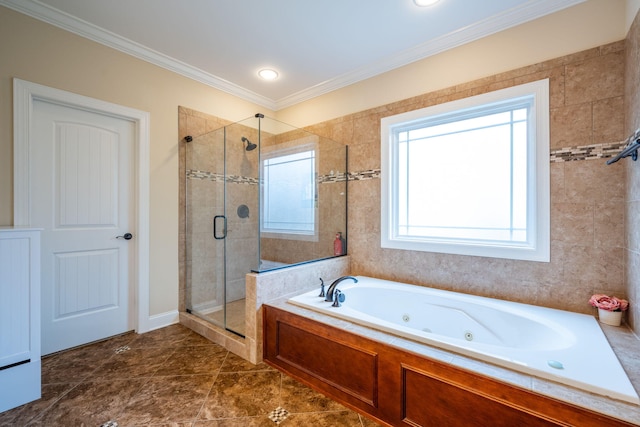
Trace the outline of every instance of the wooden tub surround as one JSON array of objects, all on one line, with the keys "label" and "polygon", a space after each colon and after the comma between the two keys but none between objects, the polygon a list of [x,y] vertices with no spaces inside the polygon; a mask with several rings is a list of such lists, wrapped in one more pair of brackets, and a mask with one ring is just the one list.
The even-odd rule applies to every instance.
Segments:
[{"label": "wooden tub surround", "polygon": [[384,425],[395,426],[505,426],[572,426],[589,427],[638,425],[578,406],[407,350],[354,333],[272,305],[263,305],[264,335],[264,361],[322,393]]}]

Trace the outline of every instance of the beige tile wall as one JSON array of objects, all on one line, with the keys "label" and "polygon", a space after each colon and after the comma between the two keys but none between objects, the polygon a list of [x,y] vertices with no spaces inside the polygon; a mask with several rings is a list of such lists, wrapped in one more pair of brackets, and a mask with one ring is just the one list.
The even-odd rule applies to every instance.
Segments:
[{"label": "beige tile wall", "polygon": [[[627,293],[630,303],[630,307],[627,318],[637,335],[640,331],[640,161],[634,162],[629,158],[620,161],[626,170],[626,201],[625,208],[626,229],[625,280]],[[626,39],[625,82],[625,132],[630,134],[640,127],[640,38],[640,19],[637,15],[635,20],[631,27]]]},{"label": "beige tile wall", "polygon": [[[629,298],[632,303],[629,321],[638,317],[640,269],[640,220],[638,195],[640,174],[627,158],[609,167],[601,157],[583,160],[555,161],[551,164],[551,263],[543,263],[384,249],[380,248],[380,180],[376,177],[349,182],[349,252],[351,256],[351,273],[365,275],[586,313],[594,313],[587,301],[591,293],[602,292]],[[380,118],[395,114],[545,78],[550,78],[551,150],[619,143],[627,138],[631,131],[640,126],[640,112],[632,106],[640,104],[637,88],[640,83],[640,74],[630,66],[625,64],[638,64],[638,25],[634,25],[627,40],[614,43],[376,108],[310,126],[305,130],[349,145],[349,169],[351,173],[380,170]]]},{"label": "beige tile wall", "polygon": [[[551,263],[543,263],[384,249],[380,248],[380,180],[376,178],[349,182],[349,251],[352,261],[352,274],[365,275],[586,313],[594,313],[587,301],[592,293],[599,292],[627,296],[624,271],[625,245],[625,167],[621,164],[606,166],[603,158],[551,163]],[[551,150],[589,145],[618,143],[626,138],[624,123],[624,85],[625,41],[615,43],[435,92],[310,126],[307,130],[349,145],[350,173],[380,168],[380,118],[395,114],[545,78],[550,78]]]}]

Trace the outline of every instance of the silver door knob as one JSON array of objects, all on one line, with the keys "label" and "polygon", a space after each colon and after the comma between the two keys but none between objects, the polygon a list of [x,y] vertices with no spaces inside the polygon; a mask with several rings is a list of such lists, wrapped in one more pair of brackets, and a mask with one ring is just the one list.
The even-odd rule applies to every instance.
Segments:
[{"label": "silver door knob", "polygon": [[124,235],[120,236],[116,236],[117,239],[123,238],[122,239],[128,240],[132,239],[133,235],[130,233],[125,233]]}]

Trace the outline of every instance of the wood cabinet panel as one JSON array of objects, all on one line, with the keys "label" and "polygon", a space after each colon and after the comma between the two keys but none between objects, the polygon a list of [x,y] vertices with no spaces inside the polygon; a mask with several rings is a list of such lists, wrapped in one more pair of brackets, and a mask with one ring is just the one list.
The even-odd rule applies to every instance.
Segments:
[{"label": "wood cabinet panel", "polygon": [[512,427],[516,419],[519,427],[542,427],[557,426],[558,424],[524,412],[520,409],[506,404],[492,397],[436,377],[427,373],[404,367],[403,372],[403,388],[402,393],[403,411],[403,422],[412,426],[437,427],[455,425],[473,426]]},{"label": "wood cabinet panel", "polygon": [[327,383],[333,387],[358,399],[373,407],[377,406],[377,357],[376,353],[351,345],[334,341],[329,338],[322,337],[286,323],[278,322],[278,327],[276,357],[281,361]]},{"label": "wood cabinet panel", "polygon": [[339,402],[384,424],[392,426],[425,426],[466,427],[471,425],[504,427],[519,426],[544,427],[548,426],[615,427],[636,425],[487,377],[483,375],[357,335],[266,304],[263,308],[264,318],[264,361]]}]

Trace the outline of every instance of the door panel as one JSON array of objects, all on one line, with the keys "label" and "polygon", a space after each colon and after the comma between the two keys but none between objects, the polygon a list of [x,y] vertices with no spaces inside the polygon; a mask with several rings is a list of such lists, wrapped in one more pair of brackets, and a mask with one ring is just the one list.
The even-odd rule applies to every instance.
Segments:
[{"label": "door panel", "polygon": [[130,254],[135,252],[135,241],[116,238],[128,232],[135,234],[133,217],[134,195],[131,183],[135,124],[130,121],[106,115],[42,101],[35,101],[31,159],[33,163],[31,216],[34,227],[43,227],[42,240],[42,335],[43,355],[124,332],[133,329],[133,317],[130,312],[133,289],[129,265]]},{"label": "door panel", "polygon": [[119,300],[118,268],[118,250],[104,250],[102,251],[80,251],[68,253],[55,253],[55,273],[53,297],[55,303],[53,319],[57,320],[68,317],[117,308],[121,304]]},{"label": "door panel", "polygon": [[56,184],[58,206],[56,210],[56,226],[61,227],[113,227],[117,224],[118,206],[118,175],[113,172],[118,170],[118,134],[114,131],[73,123],[56,123],[56,170],[60,174]]}]

